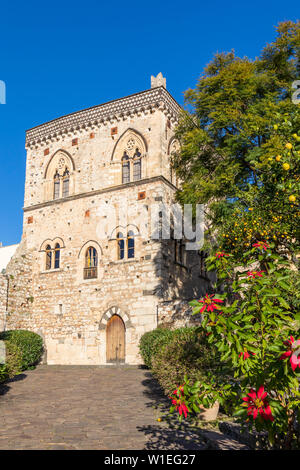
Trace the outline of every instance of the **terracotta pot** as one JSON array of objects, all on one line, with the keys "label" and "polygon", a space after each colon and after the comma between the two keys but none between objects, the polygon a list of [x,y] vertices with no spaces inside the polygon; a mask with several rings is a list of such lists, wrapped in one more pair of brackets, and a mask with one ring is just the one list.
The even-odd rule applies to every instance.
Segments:
[{"label": "terracotta pot", "polygon": [[219,409],[219,403],[217,402],[214,403],[213,407],[207,409],[202,406],[200,406],[200,409],[204,411],[201,411],[198,416],[201,420],[206,421],[212,421],[216,420],[218,415]]}]

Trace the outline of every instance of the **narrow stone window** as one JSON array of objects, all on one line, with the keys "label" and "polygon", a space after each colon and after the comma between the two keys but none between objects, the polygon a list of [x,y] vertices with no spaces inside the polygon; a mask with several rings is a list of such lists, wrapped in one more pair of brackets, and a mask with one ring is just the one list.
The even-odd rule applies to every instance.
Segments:
[{"label": "narrow stone window", "polygon": [[127,255],[128,259],[134,258],[135,254],[135,246],[134,233],[133,231],[129,231],[127,237]]},{"label": "narrow stone window", "polygon": [[46,270],[50,270],[52,265],[52,250],[50,245],[47,245],[46,248]]},{"label": "narrow stone window", "polygon": [[199,255],[200,259],[200,276],[205,277],[207,277],[207,274],[205,261],[208,255],[208,254],[203,251],[200,251]]},{"label": "narrow stone window", "polygon": [[133,180],[136,181],[141,179],[141,153],[140,153],[138,148],[137,148],[133,158]]},{"label": "narrow stone window", "polygon": [[57,170],[54,176],[54,199],[58,199],[60,196],[60,176],[58,172]]},{"label": "narrow stone window", "polygon": [[64,198],[69,196],[69,190],[70,174],[68,169],[66,168],[63,175],[63,192],[62,197]]},{"label": "narrow stone window", "polygon": [[185,245],[182,239],[178,240],[175,240],[175,262],[181,265],[184,265],[184,267],[186,263],[185,256]]},{"label": "narrow stone window", "polygon": [[98,265],[98,257],[97,250],[93,247],[89,247],[86,252],[85,257],[85,258],[84,279],[94,279],[98,277],[97,269]]},{"label": "narrow stone window", "polygon": [[123,233],[119,232],[117,235],[117,241],[118,255],[118,259],[120,260],[124,259],[125,255],[125,243],[123,235]]},{"label": "narrow stone window", "polygon": [[122,158],[122,183],[124,184],[130,182],[130,165],[129,156],[128,156],[125,151],[124,154]]},{"label": "narrow stone window", "polygon": [[54,267],[55,269],[59,269],[60,267],[60,245],[58,242],[55,246],[55,248],[54,253],[55,251],[54,260]]}]

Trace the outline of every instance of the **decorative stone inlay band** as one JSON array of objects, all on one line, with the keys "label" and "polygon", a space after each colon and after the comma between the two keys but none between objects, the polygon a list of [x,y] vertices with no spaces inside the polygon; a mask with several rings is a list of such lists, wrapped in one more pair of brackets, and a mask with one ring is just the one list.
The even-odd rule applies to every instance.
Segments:
[{"label": "decorative stone inlay band", "polygon": [[66,133],[72,132],[81,128],[93,126],[105,121],[128,115],[135,112],[139,112],[161,107],[167,110],[171,117],[178,121],[181,107],[164,87],[160,87],[154,88],[106,103],[83,110],[75,112],[53,120],[28,130],[26,133],[26,146],[30,146]]}]

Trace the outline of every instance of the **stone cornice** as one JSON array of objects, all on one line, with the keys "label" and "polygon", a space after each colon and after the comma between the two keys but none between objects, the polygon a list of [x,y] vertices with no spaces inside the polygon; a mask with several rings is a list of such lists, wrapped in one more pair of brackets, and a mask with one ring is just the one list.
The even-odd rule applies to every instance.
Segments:
[{"label": "stone cornice", "polygon": [[172,121],[178,121],[181,108],[172,96],[164,87],[160,86],[122,98],[69,114],[40,125],[26,131],[26,147],[29,147],[40,144],[49,140],[56,139],[65,134],[69,134],[82,129],[96,127],[109,121],[113,122],[137,113],[150,112],[156,109],[160,109],[161,111],[165,112]]},{"label": "stone cornice", "polygon": [[177,188],[169,181],[162,175],[148,178],[137,181],[110,187],[103,189],[91,191],[83,193],[79,193],[62,199],[57,199],[29,206],[23,208],[23,211],[26,212],[35,210],[59,204],[87,197],[91,197],[103,194],[121,190],[136,186],[139,186],[159,181],[163,182],[176,192]]}]

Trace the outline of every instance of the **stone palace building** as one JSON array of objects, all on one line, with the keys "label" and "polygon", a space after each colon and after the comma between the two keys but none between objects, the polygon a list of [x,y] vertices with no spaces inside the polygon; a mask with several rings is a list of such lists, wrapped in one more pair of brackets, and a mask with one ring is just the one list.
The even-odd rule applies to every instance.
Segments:
[{"label": "stone palace building", "polygon": [[[162,324],[186,324],[189,320],[188,300],[203,294],[209,281],[204,269],[204,253],[196,251],[186,251],[184,240],[168,239],[154,239],[141,233],[140,220],[149,228],[151,207],[161,203],[169,207],[174,201],[176,190],[176,180],[170,164],[170,156],[178,146],[173,134],[182,109],[166,89],[166,81],[161,74],[151,78],[151,89],[61,117],[26,131],[27,161],[25,191],[23,235],[20,245],[13,248],[11,260],[3,266],[0,278],[0,329],[26,329],[37,332],[45,339],[45,361],[49,364],[105,364],[116,363],[137,364],[141,361],[138,351],[139,338],[146,332]],[[8,250],[0,247],[0,267],[2,254]]]}]

